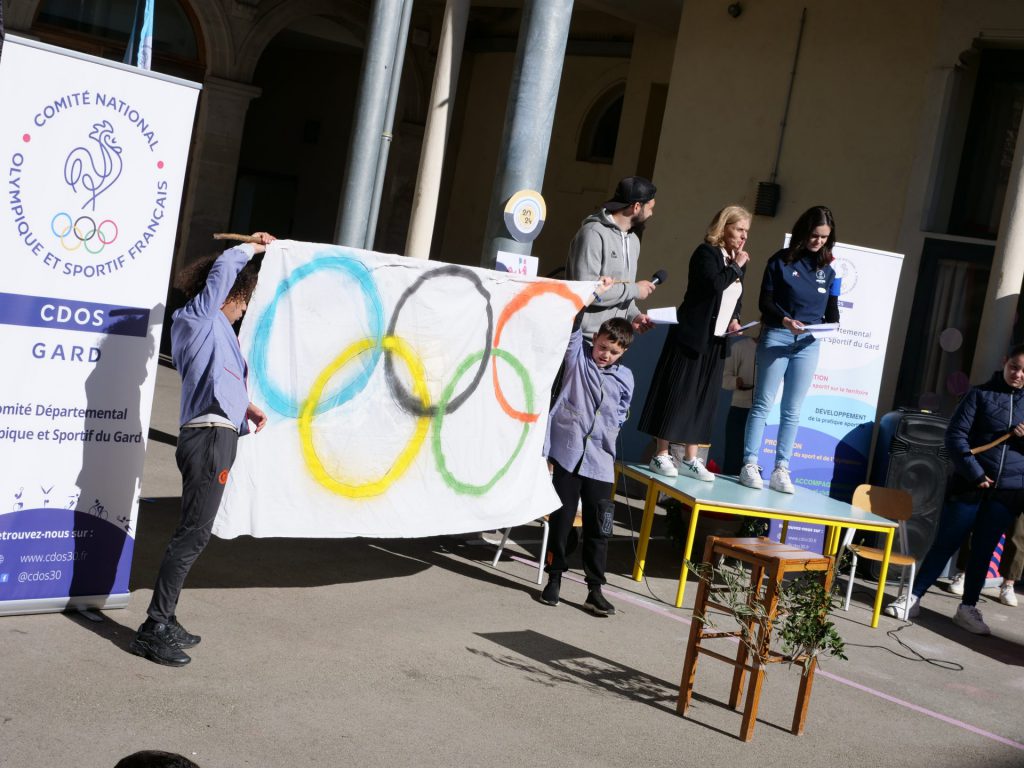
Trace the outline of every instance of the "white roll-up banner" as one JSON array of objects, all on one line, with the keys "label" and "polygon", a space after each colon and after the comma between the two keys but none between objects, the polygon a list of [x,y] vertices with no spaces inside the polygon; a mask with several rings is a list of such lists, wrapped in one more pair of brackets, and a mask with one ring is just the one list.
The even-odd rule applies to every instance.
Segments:
[{"label": "white roll-up banner", "polygon": [[[873,248],[837,243],[832,251],[841,321],[837,330],[821,335],[822,348],[813,381],[802,406],[800,422],[789,465],[794,485],[849,502],[857,485],[867,481],[870,447],[876,418],[884,363],[903,255]],[[817,552],[822,550],[824,527],[809,524],[789,523],[786,542]],[[773,467],[782,387],[767,421],[761,453],[762,466]],[[770,535],[777,539],[781,531],[780,521],[773,521]]]},{"label": "white roll-up banner", "polygon": [[0,60],[0,160],[3,164],[3,204],[0,210],[0,355],[6,372],[0,379],[0,614],[37,612],[75,607],[122,607],[126,605],[139,493],[156,372],[158,344],[199,85],[11,36],[7,37]]}]

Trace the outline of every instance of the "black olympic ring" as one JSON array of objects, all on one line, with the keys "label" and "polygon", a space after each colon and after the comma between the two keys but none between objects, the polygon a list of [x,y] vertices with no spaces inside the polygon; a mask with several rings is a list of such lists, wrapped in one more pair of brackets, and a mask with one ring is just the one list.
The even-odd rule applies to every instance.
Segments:
[{"label": "black olympic ring", "polygon": [[[95,221],[90,217],[86,215],[82,215],[73,223],[72,231],[77,239],[83,242],[86,242],[92,239],[97,233],[97,229]],[[92,228],[88,235],[84,236],[78,232],[79,227],[79,223],[83,221],[87,219]]]},{"label": "black olympic ring", "polygon": [[[446,265],[422,274],[415,282],[404,291],[394,307],[386,336],[394,336],[399,315],[406,300],[427,280],[438,277],[452,276],[464,278],[472,284],[485,300],[487,323],[484,351],[476,373],[467,388],[456,397],[451,399],[446,403],[443,414],[448,415],[457,410],[473,393],[478,386],[490,362],[493,333],[493,309],[491,305],[491,296],[485,288],[479,276],[468,268],[456,265]],[[414,396],[406,389],[397,376],[390,352],[385,352],[385,378],[393,398],[402,409],[411,415],[435,417],[438,410],[436,405],[424,407],[419,398]]]}]

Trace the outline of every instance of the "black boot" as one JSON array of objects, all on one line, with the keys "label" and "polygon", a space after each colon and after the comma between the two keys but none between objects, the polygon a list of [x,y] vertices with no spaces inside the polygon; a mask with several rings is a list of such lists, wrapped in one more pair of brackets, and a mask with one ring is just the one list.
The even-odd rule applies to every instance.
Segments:
[{"label": "black boot", "polygon": [[559,602],[559,597],[561,581],[561,573],[550,573],[548,582],[544,588],[540,597],[540,601],[545,604],[551,606],[557,606]]},{"label": "black boot", "polygon": [[144,657],[159,664],[179,667],[188,664],[191,659],[179,646],[175,640],[167,624],[155,622],[151,619],[147,619],[140,627],[137,634],[128,646],[131,653]]},{"label": "black boot", "polygon": [[616,610],[613,605],[604,598],[600,586],[594,586],[590,588],[586,602],[584,604],[584,608],[594,614],[600,616],[606,616],[615,614]]}]

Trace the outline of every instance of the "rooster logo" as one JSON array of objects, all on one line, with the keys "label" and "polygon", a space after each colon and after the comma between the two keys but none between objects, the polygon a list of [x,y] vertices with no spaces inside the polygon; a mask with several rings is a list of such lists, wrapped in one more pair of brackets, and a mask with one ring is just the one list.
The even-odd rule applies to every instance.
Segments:
[{"label": "rooster logo", "polygon": [[65,182],[76,192],[87,192],[89,196],[82,207],[91,208],[94,212],[97,197],[112,186],[120,176],[123,168],[122,149],[117,144],[112,125],[107,120],[95,123],[89,137],[96,145],[74,147],[67,157],[64,168]]}]

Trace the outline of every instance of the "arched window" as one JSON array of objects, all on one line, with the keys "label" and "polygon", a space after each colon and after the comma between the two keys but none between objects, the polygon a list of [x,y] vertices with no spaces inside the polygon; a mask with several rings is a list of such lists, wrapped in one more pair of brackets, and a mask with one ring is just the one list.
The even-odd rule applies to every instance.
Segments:
[{"label": "arched window", "polygon": [[617,83],[601,95],[590,108],[584,119],[578,143],[577,160],[586,162],[611,164],[614,158],[620,120],[624,101],[625,83]]},{"label": "arched window", "polygon": [[[122,61],[129,38],[135,14],[135,0],[43,0],[31,31],[45,42],[112,60]],[[153,70],[193,80],[203,80],[205,69],[203,51],[198,23],[187,4],[173,0],[161,0],[154,4],[153,57]]]}]

